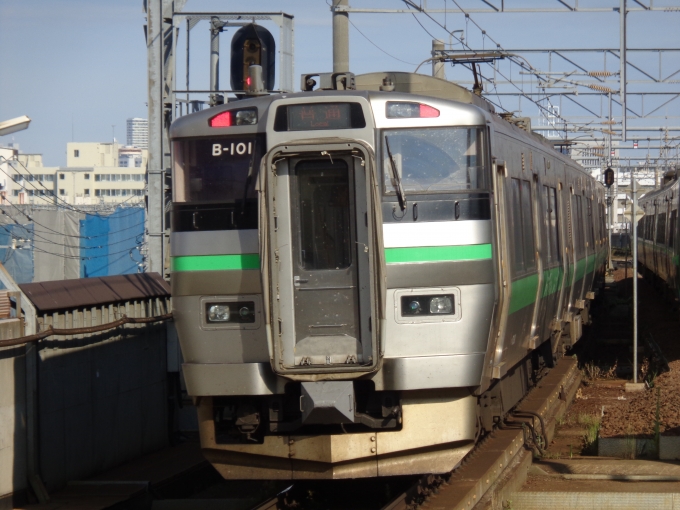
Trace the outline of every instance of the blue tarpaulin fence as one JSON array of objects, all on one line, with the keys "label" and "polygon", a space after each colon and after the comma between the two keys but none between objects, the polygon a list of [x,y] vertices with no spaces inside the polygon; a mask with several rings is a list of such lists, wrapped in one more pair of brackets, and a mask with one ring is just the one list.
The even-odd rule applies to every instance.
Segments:
[{"label": "blue tarpaulin fence", "polygon": [[34,273],[34,254],[33,250],[34,230],[33,223],[24,225],[6,224],[0,228],[0,260],[14,280],[18,283],[29,283],[33,281]]},{"label": "blue tarpaulin fence", "polygon": [[80,254],[81,258],[80,269],[81,277],[96,277],[137,273],[142,262],[142,256],[140,251],[144,238],[144,208],[136,207],[132,208],[117,208],[114,213],[106,216],[87,214],[85,219],[80,221]]}]

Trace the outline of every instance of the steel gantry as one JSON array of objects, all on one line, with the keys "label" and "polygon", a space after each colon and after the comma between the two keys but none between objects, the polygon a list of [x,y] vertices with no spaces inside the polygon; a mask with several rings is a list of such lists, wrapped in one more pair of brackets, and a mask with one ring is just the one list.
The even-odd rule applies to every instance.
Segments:
[{"label": "steel gantry", "polygon": [[[658,148],[661,162],[678,164],[678,135],[680,120],[680,88],[680,48],[676,43],[664,46],[654,43],[649,46],[628,48],[628,15],[661,12],[680,17],[680,2],[676,0],[607,0],[560,0],[523,3],[521,8],[503,0],[445,0],[443,8],[431,8],[426,0],[402,0],[402,8],[380,8],[349,6],[347,0],[335,0],[331,8],[334,17],[364,14],[408,14],[428,22],[435,30],[431,32],[419,21],[420,26],[430,35],[449,37],[449,48],[441,40],[433,42],[432,51],[424,63],[440,64],[448,61],[454,66],[455,82],[470,88],[477,86],[477,76],[481,77],[483,94],[502,111],[532,117],[532,129],[557,142],[564,148],[574,149],[577,158],[593,162],[593,153],[598,154],[596,168],[601,169],[623,157],[622,151],[638,147],[637,140],[654,141],[654,146],[647,144],[647,151]],[[476,20],[478,15],[494,15],[484,20],[508,14],[554,14],[573,16],[594,14],[610,14],[608,26],[618,25],[618,44],[590,45],[583,41],[562,48],[550,47],[551,42],[541,39],[539,47],[502,47]],[[484,44],[475,47],[470,42],[469,27],[478,31]],[[334,31],[334,45],[347,46],[348,35]],[[526,114],[527,102],[537,115]],[[629,150],[629,156],[635,158],[637,153]],[[509,98],[518,101],[509,106]],[[457,21],[456,30],[449,29]],[[443,74],[439,66],[438,76]]]},{"label": "steel gantry", "polygon": [[[278,77],[279,89],[285,91],[293,91],[293,16],[282,12],[182,12],[187,0],[143,0],[143,6],[146,17],[145,31],[147,42],[149,152],[147,172],[147,209],[145,271],[158,272],[168,279],[170,274],[169,255],[169,237],[171,190],[171,150],[168,130],[173,120],[181,115],[202,109],[206,104],[214,105],[223,100],[223,94],[237,92],[219,87],[219,35],[229,28],[239,28],[251,22],[273,21],[279,28],[279,41],[277,49],[279,65]],[[190,33],[201,21],[209,25],[210,41],[210,63],[208,69],[204,69],[202,74],[210,77],[208,90],[190,88]],[[181,28],[185,28],[186,65],[185,88],[177,90],[176,63],[179,36]]]}]

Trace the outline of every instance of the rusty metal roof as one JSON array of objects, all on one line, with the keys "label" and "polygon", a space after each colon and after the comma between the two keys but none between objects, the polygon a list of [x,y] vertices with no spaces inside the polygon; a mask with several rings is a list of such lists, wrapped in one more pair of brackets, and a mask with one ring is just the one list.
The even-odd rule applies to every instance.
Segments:
[{"label": "rusty metal roof", "polygon": [[39,313],[44,313],[70,309],[85,308],[127,301],[170,296],[170,287],[158,273],[142,273],[135,274],[31,283],[18,285],[34,305]]}]

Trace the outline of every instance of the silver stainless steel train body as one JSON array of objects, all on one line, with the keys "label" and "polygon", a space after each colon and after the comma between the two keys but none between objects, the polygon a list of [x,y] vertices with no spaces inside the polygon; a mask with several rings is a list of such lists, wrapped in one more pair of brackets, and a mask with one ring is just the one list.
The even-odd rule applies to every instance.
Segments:
[{"label": "silver stainless steel train body", "polygon": [[639,201],[639,207],[645,213],[637,225],[638,241],[638,256],[640,272],[656,283],[660,283],[667,292],[669,299],[674,300],[680,299],[680,223],[678,217],[680,206],[680,182],[677,177],[677,171],[666,176],[664,184],[661,189],[647,193]]},{"label": "silver stainless steel train body", "polygon": [[540,137],[519,127],[524,119],[502,120],[488,103],[455,84],[426,76],[403,73],[375,73],[356,77],[356,90],[323,90],[245,99],[180,118],[172,126],[173,159],[172,284],[174,314],[182,349],[186,384],[198,407],[202,446],[206,456],[226,478],[346,478],[449,471],[459,463],[483,430],[489,430],[525,393],[540,359],[549,364],[580,337],[595,279],[601,276],[606,244],[602,187]]}]

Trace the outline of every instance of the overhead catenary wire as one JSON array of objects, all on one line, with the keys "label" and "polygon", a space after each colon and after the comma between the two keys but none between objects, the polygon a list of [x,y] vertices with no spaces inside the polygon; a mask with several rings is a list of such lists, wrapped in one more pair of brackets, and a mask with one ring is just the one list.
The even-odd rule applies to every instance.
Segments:
[{"label": "overhead catenary wire", "polygon": [[403,63],[411,65],[416,65],[412,63],[401,59],[389,53],[383,49],[375,43],[367,36],[348,18],[349,23],[356,29],[359,34],[363,36],[366,40],[380,51],[391,58]]},{"label": "overhead catenary wire", "polygon": [[[517,89],[522,97],[524,97],[534,104],[542,111],[547,114],[552,115],[562,120],[566,125],[570,124],[578,128],[578,124],[569,121],[560,115],[555,113],[553,109],[547,108],[526,94],[523,89],[499,70],[495,68],[495,72],[507,80],[507,82]],[[454,38],[475,55],[479,54],[453,32],[449,30],[421,7],[408,0],[401,0],[410,8],[415,8],[420,13],[425,14],[429,19]],[[541,79],[541,75],[524,57],[507,54],[509,61],[529,71],[537,77]],[[482,32],[484,37],[488,37],[496,46],[497,48],[502,50],[502,46],[498,43],[478,24],[471,17],[455,0],[451,0],[466,17],[466,22],[470,21]],[[415,15],[415,13],[411,13],[416,20],[426,33],[434,39],[438,39],[422,25]],[[482,74],[480,69],[480,76],[488,82],[493,82]],[[545,99],[551,107],[552,105],[547,94]],[[524,60],[525,64],[516,59]],[[502,111],[506,109],[501,106]]]}]

